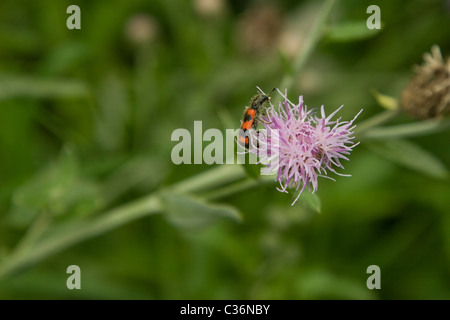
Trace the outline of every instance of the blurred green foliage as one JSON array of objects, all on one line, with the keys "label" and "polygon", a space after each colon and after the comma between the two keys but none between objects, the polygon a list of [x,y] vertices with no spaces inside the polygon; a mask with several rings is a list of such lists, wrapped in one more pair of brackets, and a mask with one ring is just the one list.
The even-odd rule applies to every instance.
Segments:
[{"label": "blurred green foliage", "polygon": [[[44,215],[54,224],[73,222],[123,204],[210,168],[206,165],[173,165],[170,158],[172,131],[179,127],[192,131],[194,120],[203,120],[203,129],[236,126],[257,85],[266,90],[278,85],[299,49],[321,1],[209,1],[223,5],[214,9],[204,5],[207,1],[169,0],[94,1],[2,0],[0,4],[0,261],[14,250],[30,225]],[[265,184],[218,200],[216,211],[225,216],[242,216],[242,222],[219,220],[203,225],[192,219],[188,228],[180,228],[175,212],[204,209],[182,195],[165,193],[172,219],[152,215],[75,246],[0,281],[0,299],[426,299],[450,299],[450,185],[447,180],[431,177],[401,166],[370,150],[381,148],[377,145],[366,148],[363,141],[353,152],[345,170],[352,178],[337,177],[337,181],[319,180],[319,198],[304,199],[321,213],[311,211],[303,204],[291,207],[292,197],[275,191],[275,184]],[[336,2],[330,20],[331,36],[325,36],[288,93],[293,99],[301,93],[309,107],[325,105],[327,112],[343,104],[342,119],[350,119],[363,107],[359,122],[383,110],[370,93],[373,89],[397,98],[412,74],[412,65],[422,63],[422,54],[438,43],[444,56],[450,54],[450,10],[448,1],[380,1],[382,30],[369,36],[359,26],[367,18],[366,9],[370,1],[344,0]],[[440,159],[439,165],[450,167],[448,131],[409,139],[418,145],[401,144],[402,148],[428,151]],[[82,271],[82,291],[66,289],[66,267],[76,263]],[[66,29],[67,7],[72,4],[80,5],[82,30]],[[366,289],[367,267],[374,264],[381,267],[381,290]],[[410,168],[424,167],[414,161],[436,161],[425,156],[407,160]],[[398,159],[398,140],[389,142],[391,160]],[[403,114],[398,123],[415,121]]]}]

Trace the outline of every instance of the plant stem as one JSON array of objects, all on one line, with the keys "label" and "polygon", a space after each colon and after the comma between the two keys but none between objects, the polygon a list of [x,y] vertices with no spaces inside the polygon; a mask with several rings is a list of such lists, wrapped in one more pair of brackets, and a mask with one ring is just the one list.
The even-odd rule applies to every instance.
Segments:
[{"label": "plant stem", "polygon": [[299,73],[310,56],[316,47],[318,42],[322,36],[325,24],[328,17],[335,2],[335,0],[326,0],[321,8],[317,17],[307,37],[302,50],[295,60],[293,64],[293,72],[285,75],[282,80],[280,86],[280,90],[291,88],[294,80],[295,75]]},{"label": "plant stem", "polygon": [[249,178],[232,184],[226,185],[213,191],[208,192],[202,195],[208,200],[222,198],[251,188],[262,184],[267,183],[274,182],[274,175],[270,176],[263,176],[258,179],[253,179]]},{"label": "plant stem", "polygon": [[106,213],[92,220],[80,222],[77,226],[71,225],[69,230],[67,228],[61,227],[55,230],[33,246],[28,246],[26,250],[19,250],[14,252],[0,267],[0,278],[4,277],[42,260],[49,256],[87,239],[103,234],[127,223],[147,215],[155,214],[161,210],[161,206],[158,198],[154,195],[150,195],[132,202],[119,208],[113,209]]},{"label": "plant stem", "polygon": [[396,117],[399,113],[399,111],[394,111],[388,110],[390,111],[385,111],[374,116],[358,124],[354,131],[355,131],[355,134],[362,136],[364,132],[373,127],[380,125],[389,121]]},{"label": "plant stem", "polygon": [[[137,219],[161,212],[163,208],[157,194],[151,194],[109,211],[95,218],[82,221],[77,225],[61,226],[49,231],[47,235],[33,244],[26,242],[26,246],[21,246],[21,250],[14,251],[0,266],[0,279],[41,261],[47,257],[88,239],[98,236]],[[244,180],[230,186],[225,184],[245,178],[245,173],[241,165],[221,165],[171,186],[179,192],[187,192],[210,191],[207,197],[208,199],[222,197],[257,185],[259,180]],[[323,33],[324,25],[333,5],[336,0],[326,0],[321,9],[316,20],[307,37],[304,48],[299,54],[294,63],[292,74],[285,75],[281,82],[280,88],[288,88],[292,86],[295,74],[299,73],[305,63],[312,53]],[[212,191],[218,186],[225,186],[220,189]],[[264,182],[270,177],[264,177]]]},{"label": "plant stem", "polygon": [[442,131],[450,127],[450,121],[444,121],[428,120],[426,121],[416,122],[386,127],[372,128],[370,130],[366,130],[364,134],[364,138],[369,139],[375,139],[398,138],[425,135],[426,135]]},{"label": "plant stem", "polygon": [[[79,222],[77,225],[63,226],[50,230],[46,237],[33,244],[26,240],[27,246],[21,245],[0,265],[0,279],[38,262],[53,254],[61,251],[83,241],[100,235],[140,218],[161,212],[163,208],[157,195],[151,194],[109,211],[95,218]],[[204,190],[210,190],[216,186],[225,184],[246,177],[241,165],[221,165],[192,177],[173,185],[173,188],[180,192],[192,192]]]},{"label": "plant stem", "polygon": [[172,186],[177,192],[192,192],[206,190],[210,190],[213,188],[239,179],[245,177],[245,172],[241,165],[220,165],[207,171],[186,179]]},{"label": "plant stem", "polygon": [[33,222],[28,228],[25,234],[15,248],[15,252],[18,254],[23,251],[27,250],[31,247],[38,241],[48,228],[50,226],[52,218],[50,213],[46,211],[41,211],[38,215]]}]

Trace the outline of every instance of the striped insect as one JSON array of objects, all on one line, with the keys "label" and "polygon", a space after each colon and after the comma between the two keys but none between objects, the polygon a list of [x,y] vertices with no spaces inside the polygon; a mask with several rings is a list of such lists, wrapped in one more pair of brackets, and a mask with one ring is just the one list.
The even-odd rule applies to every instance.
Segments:
[{"label": "striped insect", "polygon": [[274,87],[269,94],[265,94],[263,91],[258,88],[262,92],[254,96],[250,101],[250,106],[246,108],[244,114],[243,119],[239,133],[239,143],[247,149],[249,148],[251,132],[251,130],[256,130],[261,113],[261,111],[263,104],[270,101],[270,95],[275,89]]}]

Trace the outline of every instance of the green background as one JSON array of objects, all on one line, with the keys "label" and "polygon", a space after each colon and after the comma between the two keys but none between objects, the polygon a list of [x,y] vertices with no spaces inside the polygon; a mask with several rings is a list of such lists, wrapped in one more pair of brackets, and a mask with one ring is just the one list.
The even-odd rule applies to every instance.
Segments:
[{"label": "green background", "polygon": [[[203,120],[203,128],[237,128],[245,106],[259,86],[269,92],[292,68],[290,62],[302,49],[303,41],[323,1],[223,1],[225,6],[212,13],[192,1],[173,0],[91,1],[0,1],[0,262],[6,260],[38,216],[50,216],[50,225],[72,225],[211,168],[207,165],[173,165],[170,157],[173,146],[170,133],[180,127],[193,132],[193,121]],[[301,205],[290,207],[294,195],[277,192],[275,183],[263,184],[214,200],[237,208],[243,216],[242,223],[223,218],[200,228],[174,225],[163,214],[145,217],[78,244],[0,279],[0,299],[450,299],[450,186],[447,179],[438,178],[403,167],[370,150],[362,140],[341,172],[353,175],[349,178],[336,176],[336,182],[319,179],[320,214]],[[365,109],[356,123],[383,111],[369,91],[374,89],[397,98],[413,74],[412,68],[433,45],[438,43],[444,56],[450,54],[450,9],[448,1],[376,1],[381,9],[382,30],[356,34],[351,41],[334,26],[349,22],[365,24],[372,1],[342,0],[335,4],[329,19],[329,30],[338,30],[322,39],[287,93],[292,100],[302,94],[308,107],[324,105],[328,114],[344,104],[340,117],[350,120],[361,109]],[[450,155],[448,131],[410,138],[449,167]],[[81,6],[81,30],[66,29],[67,7],[73,3]],[[81,267],[81,290],[68,290],[66,268],[74,264]],[[366,286],[368,265],[381,267],[381,290],[369,290]],[[143,27],[149,33],[140,38],[136,14],[145,15]],[[396,122],[417,121],[402,114]],[[281,41],[290,27],[291,39]]]}]

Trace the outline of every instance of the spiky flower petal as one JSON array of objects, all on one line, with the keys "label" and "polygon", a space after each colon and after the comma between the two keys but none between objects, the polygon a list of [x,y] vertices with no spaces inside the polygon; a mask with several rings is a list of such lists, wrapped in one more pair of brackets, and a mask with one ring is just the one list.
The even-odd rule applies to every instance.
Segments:
[{"label": "spiky flower petal", "polygon": [[279,191],[286,192],[290,188],[295,188],[298,194],[292,205],[297,201],[303,191],[307,188],[315,192],[318,188],[318,177],[327,177],[328,171],[340,175],[345,176],[337,172],[335,168],[344,168],[341,163],[341,159],[348,160],[347,156],[358,143],[354,143],[353,131],[354,127],[353,123],[362,110],[350,121],[331,120],[342,107],[342,106],[326,117],[324,107],[320,107],[320,115],[314,109],[310,110],[304,105],[302,96],[300,96],[298,104],[291,103],[278,89],[278,91],[285,99],[284,103],[280,102],[277,108],[272,105],[266,109],[265,116],[261,118],[265,128],[257,137],[258,147],[249,150],[258,153],[260,163],[264,164],[263,173],[267,175],[276,174],[276,179],[280,184]]}]

